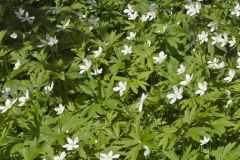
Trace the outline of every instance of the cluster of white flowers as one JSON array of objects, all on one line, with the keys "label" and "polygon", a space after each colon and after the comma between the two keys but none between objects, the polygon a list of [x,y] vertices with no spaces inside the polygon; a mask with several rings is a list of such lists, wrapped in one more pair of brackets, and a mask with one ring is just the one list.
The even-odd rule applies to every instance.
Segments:
[{"label": "cluster of white flowers", "polygon": [[[90,69],[92,65],[92,61],[87,59],[83,59],[83,64],[82,64],[78,67],[80,68],[80,72],[78,73],[82,74],[87,71],[90,70]],[[102,74],[103,70],[104,69],[100,68],[94,67],[93,72],[91,72],[91,75],[96,76]],[[94,57],[94,58],[98,58],[102,53],[103,52],[103,48],[100,46],[99,45],[98,50],[93,51]]]},{"label": "cluster of white flowers", "polygon": [[[21,106],[20,107],[25,105],[26,102],[30,99],[29,95],[29,91],[30,90],[26,89],[25,96],[22,96],[18,98],[13,99],[15,100],[10,100],[8,97],[11,91],[11,88],[9,87],[4,87],[2,91],[2,94],[4,95],[2,95],[5,100],[5,105],[1,106],[0,105],[0,109],[2,112],[0,113],[3,113],[10,109],[17,101],[19,102],[17,106]],[[15,91],[14,93],[16,93]]]},{"label": "cluster of white flowers", "polygon": [[34,16],[29,16],[29,13],[23,9],[21,8],[19,8],[19,11],[16,11],[14,12],[17,17],[17,18],[21,20],[21,22],[25,22],[26,21],[30,23],[34,23],[33,22],[35,18]]},{"label": "cluster of white flowers", "polygon": [[[185,76],[185,80],[181,81],[180,84],[182,87],[179,87],[179,88],[175,85],[172,86],[173,91],[172,92],[167,94],[167,98],[170,100],[170,104],[172,104],[176,102],[176,100],[179,100],[183,98],[183,87],[185,87],[191,82],[193,78],[193,74],[189,75],[191,74],[186,74]],[[203,83],[199,82],[198,85],[198,90],[196,91],[195,92],[196,95],[202,96],[206,92],[207,88],[207,83],[205,80]],[[177,71],[178,73],[179,74],[183,74],[181,73],[185,72],[185,66],[181,64]]]},{"label": "cluster of white flowers", "polygon": [[230,41],[226,32],[222,33],[224,34],[220,33],[221,34],[216,33],[214,34],[216,35],[211,37],[213,41],[212,40],[212,45],[216,44],[217,43],[221,43],[221,47],[224,47],[228,42],[230,46],[230,47],[234,46],[236,42],[236,39],[233,35],[231,40]]}]

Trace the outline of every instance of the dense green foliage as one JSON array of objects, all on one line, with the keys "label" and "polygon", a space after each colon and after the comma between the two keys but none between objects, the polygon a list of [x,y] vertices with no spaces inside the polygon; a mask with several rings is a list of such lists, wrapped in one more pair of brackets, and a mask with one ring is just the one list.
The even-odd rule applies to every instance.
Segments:
[{"label": "dense green foliage", "polygon": [[[240,6],[237,1],[215,0],[189,1],[191,0],[132,0],[126,1],[114,0],[0,0],[0,87],[2,95],[0,99],[0,160],[31,160],[35,159],[60,160],[64,158],[68,160],[89,159],[111,160],[111,158],[137,160],[149,159],[156,160],[236,160],[240,158],[239,130],[240,126],[240,79],[238,79],[240,72],[240,29]],[[74,144],[69,144],[72,138],[76,140]]]}]

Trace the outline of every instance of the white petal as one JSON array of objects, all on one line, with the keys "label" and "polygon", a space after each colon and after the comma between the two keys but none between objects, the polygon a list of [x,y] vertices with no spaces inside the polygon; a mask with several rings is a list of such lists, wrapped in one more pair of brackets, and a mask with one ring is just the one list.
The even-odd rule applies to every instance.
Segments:
[{"label": "white petal", "polygon": [[113,158],[119,158],[121,156],[118,154],[116,154],[111,157]]}]

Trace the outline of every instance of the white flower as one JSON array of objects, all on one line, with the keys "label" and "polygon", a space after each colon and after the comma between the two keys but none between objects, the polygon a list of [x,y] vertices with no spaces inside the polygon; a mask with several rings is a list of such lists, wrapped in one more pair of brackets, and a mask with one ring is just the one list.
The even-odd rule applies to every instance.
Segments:
[{"label": "white flower", "polygon": [[137,18],[138,14],[136,11],[130,14],[128,14],[128,19],[131,20],[135,20]]},{"label": "white flower", "polygon": [[206,144],[210,141],[210,137],[206,137],[204,136],[203,140],[200,140],[200,144],[201,146]]},{"label": "white flower", "polygon": [[134,12],[133,6],[129,4],[127,5],[128,7],[126,10],[125,8],[123,12],[128,15],[128,19],[131,20],[135,20],[137,18],[138,14],[135,10]]},{"label": "white flower", "polygon": [[213,61],[208,61],[207,64],[208,62],[208,67],[214,69],[220,69],[224,68],[225,65],[224,62],[219,62],[219,59],[218,58],[214,58]]},{"label": "white flower", "polygon": [[80,74],[81,74],[89,70],[92,64],[92,61],[90,60],[85,59],[83,60],[84,64],[80,65]]},{"label": "white flower", "polygon": [[132,52],[132,46],[130,46],[124,45],[124,49],[120,51],[122,52],[120,53],[123,53],[125,55],[133,53]]},{"label": "white flower", "polygon": [[202,5],[198,2],[193,2],[195,3],[190,3],[189,5],[185,5],[185,7],[188,11],[187,10],[187,14],[191,16],[195,15],[195,14],[200,12],[201,6]]},{"label": "white flower", "polygon": [[27,88],[26,91],[25,96],[20,97],[18,100],[20,103],[19,102],[18,106],[23,106],[29,98],[29,91]]},{"label": "white flower", "polygon": [[168,27],[167,23],[166,25],[164,25],[160,26],[156,32],[160,34],[166,33],[165,32]]},{"label": "white flower", "polygon": [[94,55],[95,58],[99,57],[101,55],[102,51],[102,47],[100,45],[98,49],[99,50],[93,51]]},{"label": "white flower", "polygon": [[162,51],[160,52],[158,57],[153,57],[154,63],[160,63],[161,64],[164,60],[165,58],[166,60],[167,55],[163,52],[165,51]]},{"label": "white flower", "polygon": [[55,31],[60,32],[58,31],[64,30],[68,27],[70,23],[70,19],[68,20],[67,20],[63,22],[62,21],[62,25],[56,25],[56,27],[59,28]]},{"label": "white flower", "polygon": [[145,157],[149,155],[150,155],[150,150],[148,146],[144,145],[144,150],[145,148],[144,155]]},{"label": "white flower", "polygon": [[3,96],[2,94],[2,96],[5,98],[7,98],[11,91],[11,88],[10,87],[6,87],[6,85],[2,91]]},{"label": "white flower", "polygon": [[52,46],[58,43],[58,39],[57,41],[56,36],[52,37],[50,37],[47,33],[46,36],[46,40],[40,39],[40,40],[42,44],[41,45],[37,45],[37,47],[42,48],[40,47],[48,46]]},{"label": "white flower", "polygon": [[143,93],[141,97],[140,101],[137,105],[138,111],[141,112],[143,107],[144,101],[145,101],[147,97],[148,96]]},{"label": "white flower", "polygon": [[10,35],[11,38],[16,39],[18,35],[14,32]]},{"label": "white flower", "polygon": [[240,15],[240,5],[237,1],[236,3],[236,6],[234,8],[231,12],[232,15],[236,15],[238,18]]},{"label": "white flower", "polygon": [[210,32],[213,32],[218,29],[218,23],[216,22],[211,22],[206,26],[210,27]]},{"label": "white flower", "polygon": [[113,152],[111,151],[107,154],[100,153],[100,160],[110,160],[119,158],[121,156],[118,154],[113,154]]},{"label": "white flower", "polygon": [[119,92],[119,95],[122,97],[124,90],[125,92],[127,88],[126,85],[127,87],[127,82],[122,82],[121,80],[118,84],[119,86],[118,87],[114,87],[113,90]]},{"label": "white flower", "polygon": [[131,4],[128,4],[127,7],[129,8],[125,9],[124,10],[123,12],[127,14],[130,14],[134,12],[134,10]]},{"label": "white flower", "polygon": [[15,64],[13,69],[15,70],[19,68],[21,64],[20,61],[21,60],[17,60]]},{"label": "white flower", "polygon": [[231,82],[235,75],[235,70],[231,69],[232,70],[229,70],[228,74],[229,76],[224,78],[224,79],[227,83]]},{"label": "white flower", "polygon": [[208,42],[208,33],[204,31],[202,31],[200,35],[199,33],[198,36],[197,34],[198,40],[200,43],[201,44],[205,42]]},{"label": "white flower", "polygon": [[240,56],[237,60],[237,64],[236,68],[240,69]]},{"label": "white flower", "polygon": [[94,69],[94,72],[90,73],[95,76],[102,74],[102,68],[98,69]]},{"label": "white flower", "polygon": [[231,96],[231,91],[227,90],[225,90],[226,94],[229,96]]},{"label": "white flower", "polygon": [[183,89],[182,87],[178,88],[177,86],[173,85],[172,90],[173,88],[173,92],[168,94],[167,93],[167,97],[170,101],[170,104],[173,104],[178,98],[179,100],[182,99],[183,95],[182,97]]},{"label": "white flower", "polygon": [[144,22],[147,21],[149,17],[147,16],[149,15],[142,15],[140,19],[143,23]]},{"label": "white flower", "polygon": [[63,145],[62,147],[67,149],[68,150],[73,150],[78,148],[80,146],[76,143],[78,143],[78,137],[75,137],[74,140],[68,137],[67,140],[68,144]]},{"label": "white flower", "polygon": [[228,36],[226,32],[223,33],[223,37],[220,41],[221,45],[221,47],[224,47],[228,42]]},{"label": "white flower", "polygon": [[149,21],[151,21],[156,18],[156,12],[154,11],[149,11],[148,13],[147,11],[147,16]]},{"label": "white flower", "polygon": [[130,32],[128,36],[125,38],[128,40],[133,40],[135,38],[136,34],[135,32]]},{"label": "white flower", "polygon": [[25,13],[25,10],[21,8],[20,7],[18,12],[16,11],[14,12],[18,19],[20,19],[22,23],[23,22],[28,21],[30,23],[32,23],[35,18],[34,16],[30,17],[28,12],[26,11]]},{"label": "white flower", "polygon": [[66,158],[66,153],[65,152],[61,152],[61,154],[57,156],[54,156],[54,160],[64,160],[65,156]]},{"label": "white flower", "polygon": [[59,10],[57,6],[53,7],[49,7],[52,12],[52,14],[58,14]]},{"label": "white flower", "polygon": [[10,99],[6,99],[5,104],[5,106],[0,106],[0,110],[3,111],[0,113],[3,113],[10,109],[15,103],[17,100],[18,99],[14,99],[12,102]]},{"label": "white flower", "polygon": [[151,44],[151,40],[148,39],[147,42],[147,44],[150,48]]},{"label": "white flower", "polygon": [[185,70],[186,66],[185,66],[181,64],[180,64],[179,68],[177,70],[177,74],[179,75],[185,72]]},{"label": "white flower", "polygon": [[65,106],[61,104],[59,104],[59,106],[55,108],[54,109],[58,115],[64,112],[65,108]]},{"label": "white flower", "polygon": [[214,45],[216,43],[220,43],[224,41],[222,37],[222,36],[221,32],[220,34],[216,33],[214,34],[216,35],[210,38],[214,41],[212,41],[212,45]]},{"label": "white flower", "polygon": [[86,19],[87,15],[85,15],[79,12],[80,13],[77,13],[78,18],[79,16],[79,20],[83,21],[81,20]]},{"label": "white flower", "polygon": [[202,83],[199,82],[198,85],[199,90],[198,90],[194,93],[198,95],[200,96],[202,96],[203,95],[203,93],[204,95],[207,89],[207,82],[205,81]]},{"label": "white flower", "polygon": [[232,100],[230,99],[226,102],[228,103],[224,106],[227,108],[232,104]]},{"label": "white flower", "polygon": [[190,74],[186,74],[186,79],[185,80],[180,82],[181,85],[183,86],[187,86],[191,81],[193,77],[193,74],[189,75]]},{"label": "white flower", "polygon": [[232,40],[229,41],[230,47],[234,46],[236,43],[236,39],[233,35],[232,37]]},{"label": "white flower", "polygon": [[20,7],[18,13],[17,11],[13,12],[16,14],[17,18],[22,19],[23,15],[24,17],[25,10],[21,8]]},{"label": "white flower", "polygon": [[51,83],[51,85],[45,86],[44,89],[45,93],[48,93],[52,91],[54,84],[53,80]]}]

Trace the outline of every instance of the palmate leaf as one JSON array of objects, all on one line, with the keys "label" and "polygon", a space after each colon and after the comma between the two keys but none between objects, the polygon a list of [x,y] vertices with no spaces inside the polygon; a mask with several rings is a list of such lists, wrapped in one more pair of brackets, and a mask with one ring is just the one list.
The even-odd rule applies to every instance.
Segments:
[{"label": "palmate leaf", "polygon": [[187,132],[187,136],[188,135],[194,140],[198,142],[202,139],[203,136],[207,134],[207,132],[211,133],[211,128],[205,127],[194,127],[190,128]]},{"label": "palmate leaf", "polygon": [[239,146],[235,147],[236,145],[236,143],[230,143],[228,144],[224,147],[222,146],[223,147],[218,147],[217,150],[213,151],[212,150],[212,155],[214,156],[216,160],[231,160],[238,159],[240,156],[240,152],[239,154],[240,148]]},{"label": "palmate leaf", "polygon": [[[3,30],[1,31],[0,32],[0,42],[2,45],[2,41],[7,31],[8,30]],[[2,16],[2,14],[1,16],[2,12],[1,10],[0,13],[0,20]],[[0,5],[0,10],[2,7],[2,5]]]},{"label": "palmate leaf", "polygon": [[226,118],[219,119],[213,122],[214,132],[215,132],[220,136],[225,133],[227,127],[234,127],[235,125],[233,122],[229,121],[229,120],[226,116]]},{"label": "palmate leaf", "polygon": [[163,151],[164,154],[171,160],[179,160],[179,158],[176,153],[172,150],[168,150],[170,151]]},{"label": "palmate leaf", "polygon": [[192,147],[190,146],[188,147],[187,147],[183,154],[181,158],[181,160],[196,160],[197,159],[199,155],[198,156],[198,151],[196,150],[192,150]]}]

